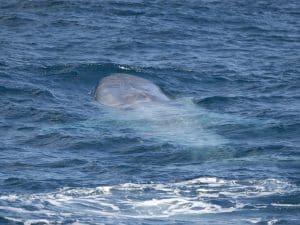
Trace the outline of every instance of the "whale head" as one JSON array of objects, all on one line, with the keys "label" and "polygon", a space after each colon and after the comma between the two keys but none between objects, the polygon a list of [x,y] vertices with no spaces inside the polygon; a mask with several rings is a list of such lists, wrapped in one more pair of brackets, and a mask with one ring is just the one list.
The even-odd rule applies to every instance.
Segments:
[{"label": "whale head", "polygon": [[169,98],[163,93],[159,87],[152,82],[146,79],[139,77],[127,74],[112,74],[102,79],[99,83],[96,89],[95,96],[96,100],[102,104],[107,106],[114,107],[123,108],[135,106],[143,103],[156,102],[164,102],[169,101]]}]

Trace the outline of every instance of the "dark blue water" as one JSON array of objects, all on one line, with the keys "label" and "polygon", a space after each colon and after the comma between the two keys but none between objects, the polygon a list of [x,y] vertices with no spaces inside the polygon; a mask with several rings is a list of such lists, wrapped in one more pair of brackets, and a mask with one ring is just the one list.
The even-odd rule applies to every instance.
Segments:
[{"label": "dark blue water", "polygon": [[[38,1],[0,0],[0,224],[220,224],[300,224],[300,88],[300,5],[298,0],[232,1],[210,0],[188,1],[88,0],[44,0]],[[137,110],[125,111],[108,108],[96,102],[94,98],[95,87],[101,78],[116,72],[127,73],[149,79],[160,87],[176,103],[172,106],[146,107]]]}]

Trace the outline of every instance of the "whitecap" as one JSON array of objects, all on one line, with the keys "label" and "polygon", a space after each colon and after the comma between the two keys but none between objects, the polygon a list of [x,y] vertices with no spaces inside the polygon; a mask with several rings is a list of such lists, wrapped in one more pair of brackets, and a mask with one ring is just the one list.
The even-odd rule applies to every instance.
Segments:
[{"label": "whitecap", "polygon": [[[140,218],[167,218],[175,216],[177,217],[191,215],[215,214],[246,210],[245,206],[250,205],[255,208],[267,207],[268,204],[259,204],[255,205],[251,199],[255,199],[262,196],[274,196],[278,194],[290,194],[299,191],[299,187],[293,184],[283,180],[274,179],[258,180],[254,179],[248,180],[232,180],[214,177],[201,177],[197,178],[173,183],[126,183],[109,186],[102,186],[91,188],[77,188],[65,187],[55,192],[26,195],[4,195],[0,196],[1,201],[6,204],[0,208],[9,214],[6,216],[25,222],[36,218],[49,220],[53,219],[62,221],[67,218],[78,218],[78,222],[84,222],[84,218]],[[274,207],[299,207],[299,205],[270,203],[269,204]],[[30,205],[38,209],[32,210],[27,210],[23,205]]]}]

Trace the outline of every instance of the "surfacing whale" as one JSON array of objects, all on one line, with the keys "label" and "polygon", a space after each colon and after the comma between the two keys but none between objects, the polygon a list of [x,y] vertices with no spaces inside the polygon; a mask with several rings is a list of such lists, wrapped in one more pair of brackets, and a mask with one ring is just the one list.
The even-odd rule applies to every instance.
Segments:
[{"label": "surfacing whale", "polygon": [[103,113],[101,117],[107,117],[107,121],[114,121],[116,127],[123,126],[132,131],[135,131],[137,136],[141,137],[146,140],[157,140],[177,145],[178,144],[183,146],[196,147],[222,144],[222,139],[208,130],[203,128],[201,122],[202,114],[201,109],[194,105],[190,98],[170,99],[163,93],[159,87],[149,80],[136,76],[125,74],[112,74],[100,80],[95,92],[95,97],[98,102],[105,106]]},{"label": "surfacing whale", "polygon": [[156,102],[165,102],[170,100],[161,90],[159,87],[152,82],[146,79],[139,77],[127,74],[121,74],[119,73],[110,75],[102,79],[99,83],[96,89],[95,96],[96,100],[104,105],[112,107],[118,107],[122,108],[131,107],[135,105],[143,103]]}]

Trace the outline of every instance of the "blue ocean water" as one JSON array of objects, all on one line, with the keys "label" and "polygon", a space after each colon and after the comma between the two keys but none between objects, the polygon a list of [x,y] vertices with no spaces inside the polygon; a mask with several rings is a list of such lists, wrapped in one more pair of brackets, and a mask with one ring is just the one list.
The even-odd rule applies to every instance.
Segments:
[{"label": "blue ocean water", "polygon": [[[185,1],[95,0],[0,0],[0,224],[23,224],[27,225],[56,224],[265,224],[300,224],[300,116],[300,91],[299,87],[300,61],[300,5],[298,0],[259,0],[255,1],[239,0],[189,0]],[[94,93],[98,80],[112,73],[126,73],[146,78],[158,85],[175,102],[172,106],[149,107],[126,111],[108,108],[94,101]]]}]

